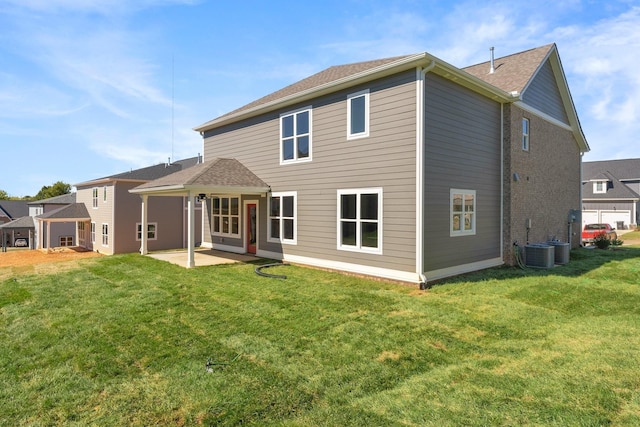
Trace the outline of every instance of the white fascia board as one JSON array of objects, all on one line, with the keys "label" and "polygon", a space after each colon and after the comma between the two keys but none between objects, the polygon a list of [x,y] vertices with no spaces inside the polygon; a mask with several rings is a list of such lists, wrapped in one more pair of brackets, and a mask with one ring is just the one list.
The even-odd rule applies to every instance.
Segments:
[{"label": "white fascia board", "polygon": [[245,195],[250,194],[264,194],[270,191],[270,187],[250,187],[228,186],[189,186],[180,184],[180,185],[167,186],[151,188],[133,189],[129,189],[129,193],[153,196],[185,196],[190,193],[194,195],[197,194],[241,194]]},{"label": "white fascia board", "polygon": [[521,101],[516,101],[514,105],[549,122],[570,132],[574,132],[574,129],[568,124],[564,123],[541,111]]},{"label": "white fascia board", "polygon": [[427,53],[423,52],[377,67],[358,73],[275,100],[235,114],[210,121],[194,128],[198,132],[203,132],[231,123],[291,105],[309,100],[346,88],[421,66],[427,66],[431,63],[435,63],[434,72],[444,77],[483,94],[495,100],[506,102],[513,101],[513,96],[482,80]]},{"label": "white fascia board", "polygon": [[318,97],[359,83],[371,80],[395,73],[403,69],[410,69],[418,65],[424,58],[426,54],[421,53],[355,74],[330,82],[281,98],[262,104],[250,109],[239,112],[236,114],[212,120],[192,129],[198,132],[203,132],[223,125],[241,120],[245,118],[251,117],[293,104]]}]

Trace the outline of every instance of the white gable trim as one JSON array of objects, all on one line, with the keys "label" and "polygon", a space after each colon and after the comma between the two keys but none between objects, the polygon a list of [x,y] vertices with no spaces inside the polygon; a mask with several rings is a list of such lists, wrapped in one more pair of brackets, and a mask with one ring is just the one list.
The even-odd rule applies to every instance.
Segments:
[{"label": "white gable trim", "polygon": [[516,101],[514,105],[551,123],[568,131],[572,132],[575,130],[568,124],[564,123],[541,111],[521,101]]}]

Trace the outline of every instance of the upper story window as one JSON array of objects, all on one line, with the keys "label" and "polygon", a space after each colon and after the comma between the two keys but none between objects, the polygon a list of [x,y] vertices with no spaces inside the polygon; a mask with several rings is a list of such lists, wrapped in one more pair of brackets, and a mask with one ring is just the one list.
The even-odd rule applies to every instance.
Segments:
[{"label": "upper story window", "polygon": [[214,196],[211,198],[212,202],[212,234],[219,235],[225,235],[239,237],[240,233],[240,197],[218,196]]},{"label": "upper story window", "polygon": [[347,124],[348,126],[347,139],[354,139],[369,136],[369,89],[348,95],[347,100]]},{"label": "upper story window", "polygon": [[268,240],[275,242],[297,244],[297,192],[275,192],[271,194],[270,203],[268,229]]},{"label": "upper story window", "polygon": [[310,106],[293,112],[286,113],[280,116],[280,136],[280,163],[284,164],[311,160],[312,146],[312,111]]},{"label": "upper story window", "polygon": [[367,189],[338,190],[338,245],[338,249],[352,251],[382,254],[382,188],[377,188]]},{"label": "upper story window", "polygon": [[529,119],[523,117],[522,122],[522,150],[525,151],[529,151],[530,130],[530,126]]},{"label": "upper story window", "polygon": [[107,201],[107,186],[104,186],[103,189],[103,202],[106,203]]},{"label": "upper story window", "polygon": [[98,188],[96,187],[95,186],[92,190],[92,206],[93,208],[97,208],[98,206]]},{"label": "upper story window", "polygon": [[450,189],[450,236],[476,235],[476,190],[471,190]]},{"label": "upper story window", "polygon": [[603,194],[607,192],[607,182],[605,181],[595,181],[594,183],[593,190],[594,194],[598,193]]}]

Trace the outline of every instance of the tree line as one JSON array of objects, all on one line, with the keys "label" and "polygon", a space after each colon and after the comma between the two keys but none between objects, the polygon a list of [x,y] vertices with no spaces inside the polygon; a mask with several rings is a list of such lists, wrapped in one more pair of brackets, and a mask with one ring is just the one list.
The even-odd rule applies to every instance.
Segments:
[{"label": "tree line", "polygon": [[19,197],[11,196],[4,190],[0,189],[0,200],[26,200],[33,201],[42,200],[61,195],[68,194],[71,192],[71,185],[62,181],[58,181],[53,184],[49,186],[43,186],[39,192],[33,197],[29,196]]}]

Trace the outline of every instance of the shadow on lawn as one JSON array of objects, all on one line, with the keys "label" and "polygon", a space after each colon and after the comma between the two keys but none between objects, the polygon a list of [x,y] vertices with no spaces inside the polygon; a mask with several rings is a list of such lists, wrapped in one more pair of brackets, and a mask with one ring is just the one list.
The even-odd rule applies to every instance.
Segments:
[{"label": "shadow on lawn", "polygon": [[546,276],[552,275],[557,276],[577,277],[611,262],[620,262],[630,260],[635,258],[640,266],[640,248],[636,247],[627,247],[611,248],[604,250],[593,248],[581,248],[572,249],[570,256],[570,263],[563,265],[558,265],[548,269],[544,268],[528,267],[523,269],[516,266],[503,266],[457,276],[431,282],[430,285],[435,286],[465,282],[472,282],[483,281],[491,279],[508,279],[525,277]]}]

